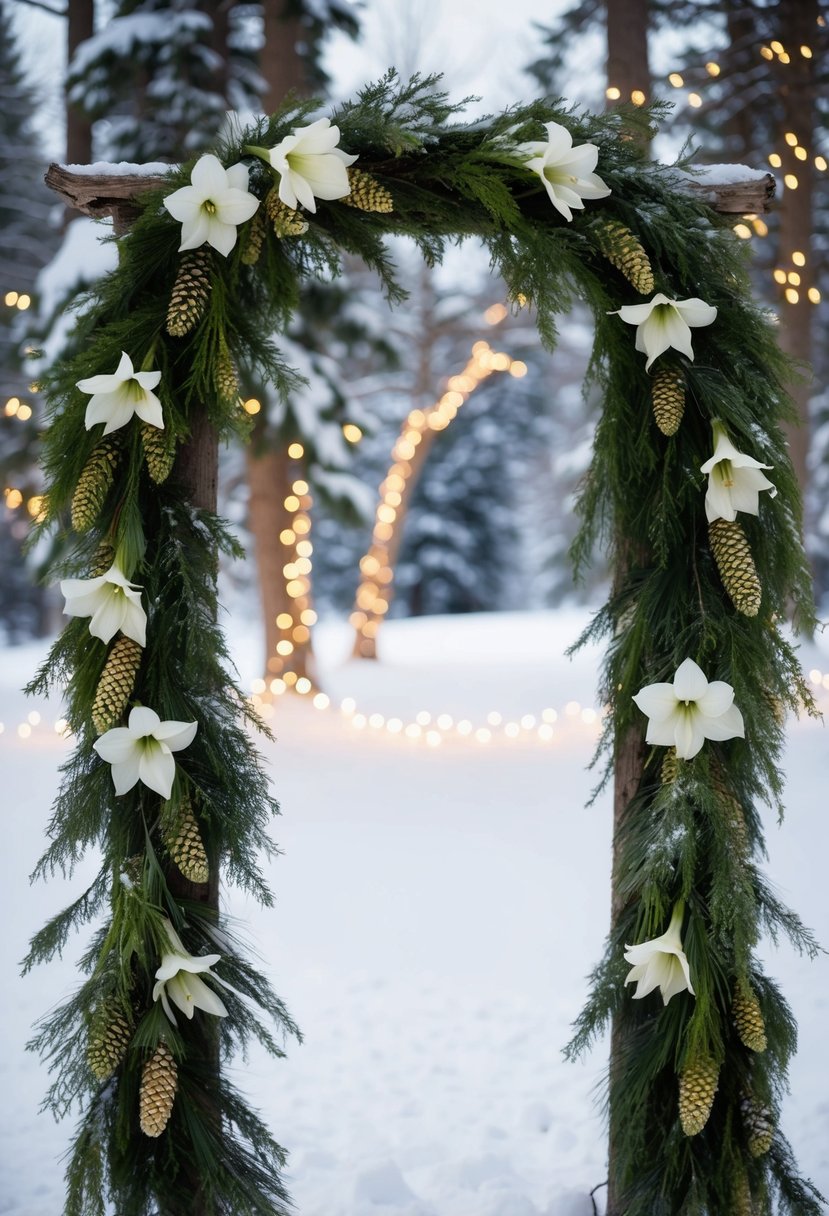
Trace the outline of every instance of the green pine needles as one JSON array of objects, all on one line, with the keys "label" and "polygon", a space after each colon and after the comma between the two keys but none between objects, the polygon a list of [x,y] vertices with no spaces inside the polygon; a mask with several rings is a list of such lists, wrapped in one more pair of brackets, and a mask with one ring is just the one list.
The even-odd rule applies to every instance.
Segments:
[{"label": "green pine needles", "polygon": [[[434,263],[449,244],[471,236],[484,243],[514,302],[533,307],[543,343],[555,344],[555,318],[578,297],[592,308],[597,329],[590,376],[605,398],[574,556],[578,569],[599,538],[610,548],[618,574],[612,597],[590,631],[610,638],[603,693],[612,709],[604,741],[610,762],[632,744],[639,766],[616,843],[614,928],[570,1050],[576,1054],[613,1018],[614,1050],[609,1093],[612,1187],[624,1216],[718,1216],[733,1210],[806,1216],[820,1212],[818,1193],[800,1177],[777,1120],[796,1031],[785,999],[754,957],[760,933],[785,934],[809,954],[817,946],[794,914],[780,904],[756,867],[763,848],[756,807],[781,798],[781,711],[811,704],[794,653],[780,627],[792,602],[804,626],[811,622],[810,581],[800,541],[798,494],[779,425],[790,409],[781,385],[788,371],[766,318],[752,302],[742,246],[725,222],[689,195],[677,170],[647,163],[628,124],[653,121],[649,114],[581,115],[545,100],[466,125],[431,77],[402,83],[391,73],[332,115],[343,150],[360,158],[345,195],[310,206],[272,194],[281,177],[261,155],[312,117],[318,103],[293,103],[215,149],[224,168],[244,162],[257,211],[238,223],[232,246],[179,254],[182,229],[162,201],[191,183],[189,164],[141,199],[141,215],[120,242],[120,266],[92,293],[80,324],[79,352],[47,378],[52,417],[46,438],[47,518],[64,542],[55,577],[99,578],[111,562],[138,589],[146,621],[146,644],[93,637],[86,617],[71,618],[32,689],[64,684],[76,747],[65,766],[40,874],[71,869],[89,846],[101,848],[102,868],[93,885],[34,938],[27,966],[48,961],[84,922],[100,923],[84,959],[86,979],[70,1001],[44,1018],[33,1042],[55,1073],[46,1103],[59,1115],[79,1100],[83,1113],[67,1169],[67,1214],[102,1216],[109,1202],[121,1216],[269,1216],[287,1211],[280,1146],[221,1074],[221,1062],[256,1038],[278,1057],[297,1028],[204,892],[221,874],[270,903],[256,858],[273,850],[268,831],[276,808],[247,729],[257,724],[231,677],[216,610],[217,555],[237,548],[219,518],[187,500],[187,456],[192,436],[206,419],[223,440],[246,431],[237,384],[269,382],[286,397],[298,378],[280,355],[279,340],[307,282],[338,274],[343,255],[357,255],[376,270],[392,303],[404,297],[385,238],[408,235]],[[778,494],[740,521],[762,590],[756,616],[737,611],[713,554],[703,506],[715,418],[739,449],[770,467]],[[645,684],[667,680],[688,657],[734,689],[746,738],[711,742],[690,761],[644,745],[644,718],[631,699]],[[672,349],[654,362],[682,380],[686,403],[663,433],[653,420],[652,382],[629,325],[613,312],[654,289],[674,301],[698,297],[719,310],[715,322],[694,330],[694,359]],[[95,751],[103,725],[123,731],[137,707],[150,707],[165,724],[197,723],[195,738],[177,752],[171,789],[149,776],[116,796],[111,765]],[[601,181],[569,221],[520,145],[544,145],[545,124],[562,124],[576,145],[595,144]],[[664,933],[676,905],[683,907],[682,938],[695,991],[633,1000],[623,948]],[[124,351],[137,373],[161,373],[147,389],[134,377],[128,400],[150,410],[149,392],[157,394],[164,425],[157,438],[143,414],[112,428],[101,463],[101,421],[86,422],[94,389],[77,382],[114,373]],[[189,957],[195,1007],[172,1022],[158,998],[172,955]]]}]

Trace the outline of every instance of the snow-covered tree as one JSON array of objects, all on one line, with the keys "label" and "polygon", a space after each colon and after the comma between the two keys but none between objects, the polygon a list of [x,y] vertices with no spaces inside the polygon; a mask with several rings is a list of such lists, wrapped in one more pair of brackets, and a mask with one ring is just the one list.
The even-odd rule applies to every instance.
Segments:
[{"label": "snow-covered tree", "polygon": [[29,511],[37,511],[37,479],[33,466],[33,449],[36,443],[35,401],[30,385],[32,374],[26,363],[27,334],[38,272],[56,244],[57,234],[51,218],[55,210],[43,181],[45,164],[30,122],[37,101],[33,90],[27,82],[12,29],[8,0],[0,0],[0,245],[0,472],[5,490],[0,519],[0,625],[9,637],[16,638],[43,631],[43,599],[24,568],[21,546],[26,534]]}]

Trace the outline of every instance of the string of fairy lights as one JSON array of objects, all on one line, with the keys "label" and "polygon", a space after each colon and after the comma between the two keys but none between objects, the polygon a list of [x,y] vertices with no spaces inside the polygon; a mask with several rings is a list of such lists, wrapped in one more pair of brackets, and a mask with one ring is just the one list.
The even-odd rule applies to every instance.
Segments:
[{"label": "string of fairy lights", "polygon": [[[536,713],[511,714],[492,709],[480,720],[448,713],[422,710],[409,717],[370,712],[352,697],[335,700],[323,692],[316,691],[310,680],[301,676],[291,689],[316,711],[325,716],[338,716],[354,733],[368,737],[382,737],[406,744],[436,748],[446,744],[469,744],[475,746],[517,742],[550,745],[570,737],[575,728],[596,735],[608,710],[584,705],[573,699],[558,708],[547,707]],[[73,735],[64,717],[50,721],[45,711],[33,710],[18,722],[8,725],[0,720],[0,738],[7,742],[43,742],[55,737],[65,741]],[[250,703],[267,722],[277,714],[275,700],[289,691],[289,684],[281,677],[267,681],[260,679],[252,681]],[[807,674],[815,696],[825,709],[829,699],[829,671],[814,667]]]},{"label": "string of fairy lights", "polygon": [[[772,273],[773,280],[782,290],[783,301],[795,306],[803,300],[815,305],[821,302],[820,289],[806,282],[808,273],[806,254],[801,251],[793,251],[790,257],[790,264],[775,267]],[[807,61],[813,59],[814,51],[806,43],[788,49],[778,39],[759,46],[759,55],[763,60],[789,66],[799,57]],[[815,170],[823,174],[829,168],[828,159],[819,153],[811,153],[794,131],[786,131],[784,137],[788,153],[806,167],[810,159]],[[740,239],[768,236],[768,226],[762,218],[753,214],[747,214],[733,228]],[[704,104],[704,95],[690,88],[683,99],[691,109],[700,109]],[[781,178],[787,190],[797,190],[801,182],[797,172],[786,171]],[[672,71],[665,78],[674,90],[686,89],[686,80],[680,72]],[[784,154],[775,150],[768,154],[768,162],[772,169],[778,170],[784,168]],[[714,81],[722,74],[722,67],[713,59],[703,65],[709,78]],[[630,92],[630,102],[640,107],[647,102],[647,94],[639,88]],[[604,92],[609,101],[623,101],[622,92],[617,86],[609,85]],[[819,14],[817,24],[822,28],[826,26],[826,18]]]},{"label": "string of fairy lights", "polygon": [[[391,453],[392,462],[380,486],[370,547],[359,563],[361,578],[349,620],[356,632],[355,654],[365,657],[376,657],[376,637],[391,601],[397,543],[413,485],[422,465],[431,436],[447,428],[463,405],[485,380],[496,373],[507,373],[516,379],[526,375],[528,365],[504,352],[494,351],[484,339],[472,345],[469,359],[461,372],[450,377],[442,395],[429,407],[412,409],[407,416]],[[485,319],[492,325],[499,324],[507,315],[507,308],[499,302],[486,310]]]}]

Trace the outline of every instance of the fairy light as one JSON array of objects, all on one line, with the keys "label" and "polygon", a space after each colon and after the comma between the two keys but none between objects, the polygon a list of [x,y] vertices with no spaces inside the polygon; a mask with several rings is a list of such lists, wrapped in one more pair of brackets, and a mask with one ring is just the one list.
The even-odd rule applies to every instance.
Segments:
[{"label": "fairy light", "polygon": [[787,302],[791,304],[797,304],[799,301],[799,293],[794,287],[787,287],[785,291],[785,297]]},{"label": "fairy light", "polygon": [[674,72],[668,76],[669,83],[675,88],[681,88],[684,84],[684,79],[680,73]]},{"label": "fairy light", "polygon": [[814,159],[814,163],[817,169],[822,172],[827,169],[827,160],[821,155],[817,155]]},{"label": "fairy light", "polygon": [[[358,656],[376,657],[376,636],[393,594],[394,563],[409,496],[429,449],[431,436],[447,428],[463,405],[484,381],[494,374],[506,372],[517,379],[527,375],[527,365],[504,352],[494,351],[487,341],[481,340],[473,344],[467,366],[447,380],[446,391],[429,407],[412,409],[408,414],[392,450],[390,467],[380,487],[370,548],[360,561],[361,580],[349,620],[356,633],[354,653]],[[483,317],[495,326],[506,318],[508,309],[502,304],[489,306]]]},{"label": "fairy light", "polygon": [[710,76],[715,78],[719,76],[721,72],[720,65],[713,61],[708,61],[705,65],[706,70]]},{"label": "fairy light", "polygon": [[786,132],[784,137],[786,144],[793,148],[797,146],[799,142],[796,134],[792,132]]},{"label": "fairy light", "polygon": [[4,297],[4,304],[9,307],[14,307],[17,303],[19,297],[17,291],[8,291]]},{"label": "fairy light", "polygon": [[251,416],[258,414],[261,410],[261,402],[255,398],[249,398],[242,403],[242,408]]},{"label": "fairy light", "polygon": [[791,173],[784,174],[784,183],[787,188],[793,190],[798,189],[798,179],[796,175]]},{"label": "fairy light", "polygon": [[697,92],[691,92],[688,96],[688,104],[697,109],[703,105],[702,98]]},{"label": "fairy light", "polygon": [[354,444],[359,443],[363,437],[363,432],[360,427],[352,423],[347,423],[342,425],[342,433],[347,442]]},{"label": "fairy light", "polygon": [[818,288],[814,287],[810,287],[807,292],[807,297],[812,304],[818,304],[821,300],[821,294]]},{"label": "fairy light", "polygon": [[733,230],[738,237],[742,239],[750,239],[752,235],[752,230],[745,223],[740,223],[735,225]]},{"label": "fairy light", "polygon": [[23,503],[23,495],[20,490],[13,488],[9,488],[4,491],[5,503],[6,507],[11,510],[15,510]]},{"label": "fairy light", "polygon": [[5,415],[11,417],[16,415],[20,407],[20,400],[15,395],[7,400],[4,409]]},{"label": "fairy light", "polygon": [[287,456],[292,463],[289,469],[289,491],[283,499],[283,507],[290,517],[279,533],[279,541],[282,548],[282,574],[286,598],[290,602],[276,616],[274,622],[279,633],[274,649],[267,662],[269,687],[272,694],[279,695],[290,690],[302,696],[313,690],[312,682],[303,674],[308,644],[311,638],[310,628],[318,618],[311,605],[312,567],[313,544],[310,539],[312,499],[309,484],[304,475],[303,463],[306,451],[302,443],[293,441],[287,447]]},{"label": "fairy light", "polygon": [[646,94],[641,89],[636,89],[631,92],[631,100],[634,105],[641,106],[645,104],[646,100]]},{"label": "fairy light", "polygon": [[613,101],[619,100],[621,96],[621,92],[619,88],[614,86],[609,86],[606,90],[606,99]]},{"label": "fairy light", "polygon": [[780,168],[782,165],[782,160],[781,156],[777,153],[771,153],[768,157],[769,162],[772,167],[776,168]]},{"label": "fairy light", "polygon": [[784,49],[783,44],[776,40],[770,42],[770,48],[772,52],[778,55],[783,53]]}]

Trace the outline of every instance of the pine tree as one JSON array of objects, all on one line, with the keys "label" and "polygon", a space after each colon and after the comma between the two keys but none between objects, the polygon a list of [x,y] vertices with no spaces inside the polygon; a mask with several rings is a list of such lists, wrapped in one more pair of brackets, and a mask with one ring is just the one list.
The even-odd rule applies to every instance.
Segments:
[{"label": "pine tree", "polygon": [[0,515],[0,558],[4,575],[0,589],[0,626],[10,639],[22,638],[44,631],[45,597],[25,568],[21,550],[29,517],[26,506],[38,493],[39,478],[35,470],[37,439],[37,406],[25,365],[26,332],[37,274],[57,242],[57,234],[51,220],[53,205],[43,182],[45,166],[30,119],[36,107],[36,95],[25,78],[12,25],[11,6],[7,0],[0,0],[0,233],[0,472],[4,485],[13,491]]}]

